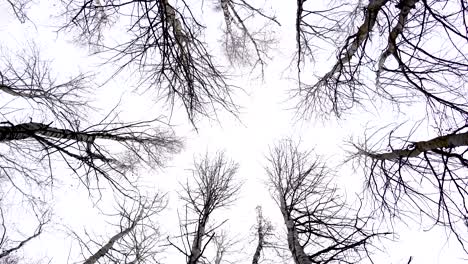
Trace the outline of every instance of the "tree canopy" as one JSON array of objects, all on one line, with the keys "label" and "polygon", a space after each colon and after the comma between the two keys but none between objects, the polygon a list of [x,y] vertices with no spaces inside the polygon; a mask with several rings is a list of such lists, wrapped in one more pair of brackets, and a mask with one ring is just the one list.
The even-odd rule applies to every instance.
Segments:
[{"label": "tree canopy", "polygon": [[[464,1],[430,0],[304,1],[286,3],[240,0],[181,1],[165,0],[69,0],[52,1],[0,0],[0,32],[5,32],[0,52],[0,263],[63,263],[63,253],[48,251],[45,257],[31,258],[32,253],[49,237],[60,236],[69,244],[68,263],[160,263],[182,261],[192,264],[213,263],[372,263],[385,259],[387,245],[398,245],[400,229],[444,232],[451,251],[466,257],[468,217],[468,88],[468,4]],[[76,224],[67,217],[75,213],[72,205],[88,207]],[[391,261],[418,263],[418,257],[410,254]],[[58,209],[65,200],[67,209]]]}]

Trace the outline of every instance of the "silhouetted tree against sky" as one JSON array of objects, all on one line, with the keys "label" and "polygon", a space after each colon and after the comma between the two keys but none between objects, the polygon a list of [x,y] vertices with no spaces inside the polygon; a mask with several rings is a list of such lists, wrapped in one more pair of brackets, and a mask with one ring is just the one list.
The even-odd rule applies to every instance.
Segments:
[{"label": "silhouetted tree against sky", "polygon": [[[274,31],[271,30],[271,24],[275,24],[280,27],[280,24],[275,17],[267,14],[261,9],[254,7],[246,1],[242,0],[237,1],[231,0],[220,0],[215,1],[223,15],[225,28],[223,33],[222,44],[226,55],[231,65],[242,64],[246,64],[252,66],[253,68],[260,67],[263,77],[264,68],[268,61],[269,57],[268,52],[271,46],[275,45]],[[252,23],[259,23],[254,21],[259,16],[265,19],[265,24],[257,29],[250,29]]]},{"label": "silhouetted tree against sky", "polygon": [[[83,1],[67,0],[63,2],[65,8],[63,15],[67,21],[63,28],[77,35],[77,40],[105,52],[110,52],[112,62],[119,63],[121,71],[128,66],[136,65],[138,74],[140,74],[140,83],[144,90],[153,90],[173,107],[175,103],[183,105],[191,122],[195,125],[195,115],[211,116],[219,107],[237,115],[237,106],[231,98],[236,87],[229,82],[228,73],[219,63],[205,41],[205,26],[201,23],[198,10],[209,8],[209,3],[200,2],[195,5],[184,1],[176,3],[166,1]],[[259,64],[263,68],[267,58],[270,37],[266,28],[257,29],[247,22],[254,18],[278,24],[274,17],[242,0],[221,0],[212,2],[216,6],[221,7],[221,12],[216,12],[225,18],[225,36],[222,40],[227,56],[232,61],[252,62],[253,67]],[[106,29],[114,26],[123,28],[118,43],[108,45],[104,39]]]},{"label": "silhouetted tree against sky", "polygon": [[[63,125],[84,119],[91,108],[88,102],[90,90],[92,75],[80,73],[61,82],[57,81],[57,75],[51,67],[50,61],[44,59],[36,45],[32,43],[16,54],[3,53],[1,58],[0,79],[0,90],[5,98],[12,100],[2,107],[2,114],[10,116],[14,113],[19,113],[30,116],[34,114],[41,115],[45,115],[50,118],[53,118]],[[27,106],[18,107],[23,102],[27,102]]]},{"label": "silhouetted tree against sky", "polygon": [[162,238],[156,220],[156,216],[166,207],[166,198],[159,194],[152,198],[147,198],[143,197],[132,199],[118,203],[118,212],[116,215],[120,217],[114,225],[117,229],[115,234],[108,238],[93,238],[88,233],[86,238],[82,238],[76,233],[72,231],[72,235],[80,243],[81,253],[85,259],[84,264],[107,263],[123,263],[128,264],[159,263],[162,249]]},{"label": "silhouetted tree against sky", "polygon": [[28,19],[29,21],[27,14],[27,10],[31,3],[31,0],[7,0],[8,4],[18,20],[22,23],[25,23]]},{"label": "silhouetted tree against sky", "polygon": [[[61,183],[66,182],[68,175],[56,170],[64,166],[68,168],[88,190],[90,195],[100,195],[101,189],[112,190],[128,197],[133,197],[138,191],[138,168],[147,166],[153,168],[161,166],[170,155],[178,152],[182,146],[181,140],[175,137],[170,127],[158,120],[135,122],[124,122],[119,120],[118,115],[112,112],[96,123],[88,123],[87,112],[95,113],[95,109],[88,107],[90,76],[80,74],[64,82],[57,82],[47,60],[42,59],[36,48],[32,44],[31,48],[16,56],[2,57],[0,67],[0,92],[2,96],[0,131],[0,176],[2,200],[8,200],[16,195],[35,211],[42,210],[44,191],[51,191],[52,197],[55,189],[59,188]],[[15,245],[7,242],[9,225],[3,224],[0,258],[5,257],[30,240],[40,235],[45,224],[49,221],[47,217],[39,217],[38,230]]]},{"label": "silhouetted tree against sky", "polygon": [[[313,2],[298,0],[296,24],[297,44],[297,66],[299,71],[312,58],[314,53],[325,46],[336,47],[336,60],[332,65],[330,70],[310,83],[299,82],[300,88],[297,93],[299,111],[306,117],[333,114],[340,117],[353,107],[360,106],[368,109],[373,100],[385,100],[397,105],[420,101],[426,101],[428,118],[437,119],[446,115],[457,119],[468,114],[465,85],[468,74],[466,51],[468,44],[468,23],[466,17],[467,8],[465,1],[391,0],[380,0],[360,1],[352,3],[333,2],[320,9],[316,8]],[[312,73],[303,71],[298,76],[310,75]]]},{"label": "silhouetted tree against sky", "polygon": [[367,190],[371,193],[370,199],[376,202],[376,209],[389,212],[388,216],[421,214],[433,219],[434,223],[445,227],[454,232],[458,240],[464,244],[465,223],[468,216],[466,204],[466,177],[463,171],[467,169],[466,154],[466,119],[468,115],[467,89],[468,63],[467,57],[468,39],[467,4],[463,1],[400,0],[396,1],[382,0],[343,4],[337,1],[322,9],[314,8],[313,3],[300,0],[298,4],[296,28],[299,78],[308,75],[307,71],[300,71],[320,46],[329,45],[336,48],[336,59],[327,72],[310,82],[302,81],[296,95],[299,102],[299,115],[307,118],[313,116],[326,116],[330,113],[339,117],[356,108],[379,109],[380,102],[390,102],[397,109],[406,109],[407,104],[420,103],[420,112],[426,113],[425,123],[435,129],[424,139],[418,136],[425,127],[415,124],[411,133],[391,130],[384,139],[376,140],[381,131],[370,131],[371,137],[364,136],[362,140],[355,144],[356,148],[351,157],[365,170]]},{"label": "silhouetted tree against sky", "polygon": [[211,157],[209,153],[194,162],[193,177],[193,181],[188,181],[183,185],[184,191],[180,198],[186,203],[185,213],[180,220],[180,227],[181,233],[179,239],[183,245],[178,245],[174,243],[168,238],[170,243],[186,256],[186,260],[188,264],[204,263],[207,257],[204,253],[207,247],[215,244],[216,236],[221,235],[220,227],[227,219],[219,223],[215,223],[211,218],[214,211],[229,207],[235,201],[241,185],[235,177],[238,169],[238,164],[228,159],[223,152],[218,152]]},{"label": "silhouetted tree against sky", "polygon": [[[3,61],[0,70],[0,89],[6,102],[0,110],[3,119],[0,125],[0,141],[4,147],[0,156],[2,177],[24,194],[24,184],[34,184],[40,187],[52,186],[55,177],[53,168],[58,160],[62,160],[79,178],[84,185],[91,189],[99,186],[99,178],[105,178],[113,189],[123,193],[130,190],[132,184],[131,171],[139,162],[153,167],[162,165],[166,157],[179,151],[183,143],[175,137],[170,129],[164,127],[158,120],[137,122],[121,122],[113,112],[96,123],[88,123],[85,119],[88,110],[86,93],[89,80],[86,75],[79,75],[64,83],[56,83],[47,62],[41,59],[37,51],[33,50],[33,55],[24,54],[14,60],[16,64],[9,59]],[[110,146],[121,146],[119,151],[109,151]]]},{"label": "silhouetted tree against sky", "polygon": [[274,227],[270,221],[264,217],[261,206],[257,206],[256,210],[257,212],[257,222],[255,226],[256,241],[256,245],[254,253],[252,259],[252,264],[259,264],[264,257],[266,249],[276,247],[272,241],[274,234]]},{"label": "silhouetted tree against sky", "polygon": [[333,173],[325,167],[318,157],[314,157],[312,152],[299,150],[300,145],[287,138],[271,148],[266,169],[269,179],[268,183],[271,189],[271,193],[281,212],[287,232],[287,241],[292,258],[296,264],[326,263],[356,263],[369,257],[375,240],[391,233],[375,231],[370,217],[361,215],[360,208],[356,210],[347,205],[331,182]]},{"label": "silhouetted tree against sky", "polygon": [[468,224],[468,194],[466,178],[466,172],[468,168],[468,160],[466,156],[468,149],[468,138],[467,125],[447,134],[426,140],[416,141],[411,141],[412,133],[402,136],[398,136],[398,130],[393,130],[389,137],[375,143],[373,137],[365,138],[359,144],[355,144],[355,150],[350,158],[357,162],[356,165],[363,168],[366,178],[366,190],[370,195],[369,200],[374,201],[375,209],[387,216],[420,216],[429,217],[434,224],[445,227],[453,233],[466,251],[467,240],[465,235]]},{"label": "silhouetted tree against sky", "polygon": [[[167,0],[130,1],[115,0],[56,0],[49,14],[59,38],[71,37],[109,68],[98,73],[106,77],[78,72],[69,78],[55,68],[32,43],[16,54],[7,47],[0,57],[0,262],[22,260],[21,251],[44,232],[52,220],[51,197],[62,184],[77,179],[95,202],[106,195],[116,195],[118,201],[125,201],[118,209],[120,216],[115,233],[100,237],[82,236],[71,229],[73,236],[80,244],[84,263],[158,263],[159,228],[153,221],[165,205],[165,199],[155,191],[153,199],[141,198],[141,172],[150,173],[168,163],[168,159],[182,150],[182,141],[161,117],[159,105],[146,121],[120,119],[118,106],[107,112],[92,107],[91,99],[95,92],[115,77],[128,76],[129,84],[125,92],[138,91],[162,101],[171,114],[181,109],[186,115],[192,128],[198,129],[202,119],[221,121],[216,113],[221,110],[239,118],[241,103],[235,100],[243,89],[237,86],[237,74],[247,67],[264,77],[269,63],[271,57],[285,53],[284,49],[275,50],[276,44],[289,42],[274,35],[279,26],[289,24],[278,19],[268,5],[246,0],[177,1]],[[290,55],[297,85],[284,88],[293,93],[294,112],[299,120],[342,118],[362,110],[374,113],[389,106],[411,118],[424,113],[423,121],[407,131],[399,127],[391,130],[365,131],[359,139],[351,142],[352,149],[344,159],[353,162],[356,179],[364,173],[365,184],[363,200],[356,204],[348,204],[333,183],[336,177],[313,152],[300,150],[299,144],[287,139],[270,148],[266,170],[271,194],[279,209],[287,234],[286,241],[294,263],[355,263],[368,258],[379,238],[390,234],[372,225],[374,220],[397,220],[422,216],[415,221],[443,227],[456,237],[467,253],[466,229],[468,225],[467,187],[468,115],[467,87],[468,65],[468,5],[465,1],[431,0],[306,1],[297,0],[290,23],[295,45]],[[180,235],[168,234],[169,245],[185,256],[188,264],[226,262],[231,233],[223,233],[220,221],[212,214],[233,204],[242,185],[235,178],[240,166],[219,152],[212,157],[208,154],[195,161],[191,179],[182,184],[185,208],[179,212]],[[256,224],[257,242],[253,255],[248,257],[254,264],[266,259],[265,249],[282,249],[273,243],[272,226],[260,212]],[[9,0],[1,2],[19,22],[45,30],[45,26],[31,21],[27,11],[37,2],[27,0]],[[16,232],[7,209],[29,208],[36,227],[32,232]],[[374,206],[371,213],[360,206],[370,203]]]}]

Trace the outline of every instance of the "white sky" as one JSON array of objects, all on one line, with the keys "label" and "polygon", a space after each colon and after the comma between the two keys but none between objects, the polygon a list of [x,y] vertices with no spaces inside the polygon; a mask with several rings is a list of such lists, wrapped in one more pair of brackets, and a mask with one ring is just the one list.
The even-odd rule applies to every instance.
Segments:
[{"label": "white sky", "polygon": [[[343,160],[343,141],[351,137],[359,138],[367,123],[374,126],[408,120],[418,120],[413,111],[408,114],[394,114],[390,106],[383,106],[373,114],[356,111],[345,119],[338,122],[295,121],[294,112],[285,110],[292,105],[284,103],[288,96],[287,91],[295,85],[284,71],[294,48],[294,25],[295,4],[285,4],[273,3],[282,27],[280,31],[281,40],[267,68],[265,80],[249,80],[247,73],[236,81],[249,95],[239,95],[238,103],[242,106],[241,123],[221,112],[221,124],[205,120],[199,121],[200,132],[195,133],[183,116],[174,115],[173,121],[177,135],[185,138],[185,150],[168,163],[164,170],[153,172],[144,179],[170,194],[170,202],[160,221],[163,232],[170,235],[177,235],[177,218],[176,210],[179,206],[177,194],[178,183],[191,174],[185,170],[191,168],[193,156],[208,151],[224,149],[229,157],[240,163],[239,178],[245,182],[238,202],[226,212],[218,214],[218,220],[229,217],[228,227],[233,236],[237,234],[244,239],[246,259],[237,263],[248,263],[254,250],[252,238],[248,236],[255,221],[255,205],[264,206],[264,215],[281,226],[281,216],[263,183],[266,178],[263,168],[269,145],[284,137],[301,138],[304,147],[314,147],[316,152],[325,156],[333,166]],[[38,45],[44,57],[53,59],[54,69],[63,76],[68,76],[80,69],[86,71],[99,61],[95,58],[87,58],[86,49],[81,49],[54,33],[50,10],[46,8],[31,8],[28,13],[35,26],[29,22],[22,25],[12,17],[5,1],[1,1],[0,8],[1,49],[3,53],[19,49],[28,41],[34,40]],[[100,218],[86,194],[76,181],[71,181],[70,186],[56,191],[55,206],[56,226],[48,228],[45,234],[25,247],[24,254],[32,259],[43,257],[52,259],[52,263],[66,263],[69,252],[74,252],[71,239],[63,234],[60,224],[76,228],[79,233],[85,228],[106,236],[105,219]],[[397,244],[385,240],[380,247],[383,252],[376,255],[376,263],[406,263],[409,256],[413,256],[413,264],[450,263],[465,263],[461,249],[455,241],[448,242],[443,230],[437,228],[425,233],[416,223],[409,223],[409,227],[402,226],[397,228],[399,238]],[[120,76],[95,93],[97,102],[105,108],[114,106],[124,91],[122,113],[123,118],[153,119],[155,113],[162,113],[147,96],[132,94],[125,85],[132,81]],[[355,174],[345,166],[339,172],[336,184],[345,187],[349,197],[360,189],[362,176]],[[322,73],[328,69],[334,53],[322,53],[317,58],[314,71]],[[176,263],[184,260],[175,251],[169,250],[166,255],[165,263]],[[30,223],[21,221],[16,224],[23,232]],[[210,28],[214,32],[220,28],[219,24]],[[212,25],[221,21],[205,21]],[[102,76],[106,74],[104,68],[100,68]],[[71,258],[69,262],[74,263],[77,259]]]}]

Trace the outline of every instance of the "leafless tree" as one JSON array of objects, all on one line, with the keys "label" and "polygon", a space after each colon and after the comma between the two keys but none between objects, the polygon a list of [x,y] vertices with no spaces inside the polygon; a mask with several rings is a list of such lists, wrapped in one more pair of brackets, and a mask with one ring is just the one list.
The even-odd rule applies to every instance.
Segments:
[{"label": "leafless tree", "polygon": [[[267,53],[270,48],[275,42],[273,32],[269,32],[270,24],[280,25],[276,17],[268,14],[260,8],[256,8],[244,0],[216,0],[217,7],[223,14],[225,27],[222,42],[223,48],[228,59],[232,65],[239,64],[244,65],[245,63],[254,67],[259,66],[263,74],[263,70],[269,57]],[[252,30],[250,24],[256,24],[258,17],[265,19],[266,23],[257,29]]]},{"label": "leafless tree", "polygon": [[252,264],[257,264],[261,262],[262,254],[266,248],[271,247],[275,247],[270,240],[273,236],[274,228],[270,221],[263,216],[262,208],[258,205],[256,209],[257,213],[257,222],[255,227],[257,239],[257,243],[254,254],[252,260]]},{"label": "leafless tree", "polygon": [[390,233],[375,231],[371,224],[372,218],[360,215],[360,208],[356,210],[347,205],[330,181],[332,172],[325,167],[318,158],[314,158],[311,152],[301,151],[296,143],[289,139],[282,141],[271,149],[268,159],[269,164],[266,168],[273,197],[281,211],[287,231],[287,239],[292,258],[296,264],[315,263],[357,263],[369,256],[373,241]]},{"label": "leafless tree", "polygon": [[397,137],[398,130],[393,130],[389,137],[379,142],[373,142],[374,138],[370,136],[360,143],[355,145],[356,150],[351,157],[358,165],[364,168],[366,179],[366,188],[379,212],[393,216],[405,216],[409,217],[415,215],[427,217],[433,221],[434,225],[439,225],[445,227],[453,233],[466,251],[466,238],[465,233],[468,226],[468,209],[467,205],[468,199],[466,172],[468,165],[467,153],[468,149],[468,133],[466,125],[452,132],[423,141],[412,141],[413,132],[403,137]]},{"label": "leafless tree", "polygon": [[[171,4],[168,0],[158,1],[115,1],[103,0],[82,2],[74,0],[62,0],[65,8],[63,15],[66,19],[66,24],[63,28],[77,33],[79,42],[87,42],[105,52],[111,52],[112,56],[111,61],[120,63],[120,71],[131,65],[136,65],[141,78],[140,85],[146,88],[158,90],[157,95],[164,94],[172,107],[177,102],[183,105],[192,124],[196,114],[207,115],[221,107],[234,114],[237,114],[237,107],[233,102],[231,97],[234,86],[228,84],[226,72],[215,60],[203,38],[205,27],[199,22],[195,13],[196,7],[190,5],[185,1]],[[255,8],[243,1],[226,1],[227,13],[223,14],[229,16],[229,26],[232,21],[239,27],[243,35],[235,41],[242,39],[249,41],[249,45],[253,45],[258,61],[263,62],[265,55],[265,34],[252,32],[246,25],[247,18],[244,13],[248,12],[262,19],[275,21],[273,17],[265,16],[262,10]],[[103,39],[106,28],[113,26],[118,20],[129,34],[125,37],[118,37],[122,40],[115,45],[107,45]],[[242,43],[245,48],[247,43]]]},{"label": "leafless tree", "polygon": [[227,220],[217,224],[213,224],[212,215],[214,211],[227,207],[233,203],[240,188],[240,184],[235,178],[238,168],[238,164],[228,159],[223,152],[218,152],[211,158],[208,153],[199,160],[196,160],[194,164],[195,167],[192,172],[194,182],[188,182],[183,186],[184,190],[181,199],[186,202],[186,212],[180,224],[181,232],[180,238],[182,246],[177,245],[168,239],[170,244],[178,249],[186,258],[187,264],[205,263],[206,257],[204,253],[207,248],[210,244],[214,244],[217,229]]},{"label": "leafless tree", "polygon": [[88,102],[90,80],[92,76],[84,74],[79,74],[66,80],[58,82],[52,69],[49,61],[43,59],[36,45],[32,43],[13,56],[6,54],[2,54],[0,61],[0,90],[5,101],[1,108],[3,119],[6,119],[13,114],[19,115],[18,112],[24,115],[29,116],[35,115],[40,116],[52,116],[61,123],[76,122],[85,118],[88,110],[92,110]]},{"label": "leafless tree", "polygon": [[159,229],[155,217],[166,207],[166,200],[164,196],[159,194],[150,199],[142,197],[139,199],[129,199],[130,206],[124,201],[118,205],[118,214],[113,216],[119,216],[118,222],[113,225],[117,228],[116,233],[109,238],[97,239],[86,233],[87,238],[80,237],[76,232],[72,232],[74,238],[79,242],[82,254],[85,259],[84,264],[105,263],[123,263],[127,264],[148,263],[160,263],[158,257],[162,249],[160,244],[161,240]]},{"label": "leafless tree", "polygon": [[[167,153],[175,153],[181,148],[181,142],[169,132],[159,130],[151,127],[152,122],[121,123],[104,121],[97,124],[82,128],[77,124],[70,124],[68,128],[57,127],[50,123],[38,123],[33,121],[16,124],[5,122],[0,126],[0,142],[7,148],[0,156],[2,163],[1,169],[3,177],[8,178],[11,184],[17,187],[18,174],[23,180],[42,185],[52,184],[55,178],[53,167],[57,159],[62,159],[66,164],[79,178],[84,185],[89,188],[99,187],[99,178],[105,178],[110,185],[118,191],[123,193],[127,190],[124,181],[131,184],[133,180],[128,177],[130,171],[141,161],[151,166],[161,165]],[[114,147],[120,145],[122,149],[122,155],[112,153],[109,149],[110,145],[105,142],[114,142]],[[44,165],[41,170],[40,164]]]},{"label": "leafless tree", "polygon": [[23,232],[18,232],[7,223],[5,212],[5,204],[3,203],[3,199],[0,199],[0,263],[17,263],[18,259],[19,259],[17,255],[18,251],[23,249],[26,244],[32,240],[40,236],[43,232],[46,225],[50,222],[51,216],[50,212],[46,210],[41,212],[39,211],[37,206],[30,206],[30,211],[32,211],[36,218],[37,222],[37,225],[33,233],[29,235],[20,234]]},{"label": "leafless tree", "polygon": [[10,184],[23,193],[24,184],[34,184],[42,187],[51,185],[54,180],[54,169],[60,159],[70,168],[89,189],[99,187],[99,178],[107,179],[111,186],[122,192],[129,188],[123,182],[131,183],[130,172],[140,162],[153,167],[161,165],[167,156],[180,150],[181,142],[175,137],[170,129],[163,128],[163,123],[157,120],[138,122],[122,122],[112,112],[100,121],[91,124],[86,121],[86,111],[94,109],[88,107],[86,94],[88,87],[87,75],[80,75],[62,83],[55,82],[48,63],[40,58],[38,51],[33,47],[31,57],[26,52],[13,59],[5,59],[0,70],[0,88],[5,102],[0,109],[0,143],[2,147],[0,154],[0,178],[8,180]]},{"label": "leafless tree", "polygon": [[[396,106],[422,100],[426,102],[429,117],[443,117],[447,115],[459,120],[468,114],[466,87],[468,72],[466,50],[468,43],[467,4],[462,1],[394,0],[371,0],[366,3],[360,0],[352,2],[332,1],[325,9],[317,10],[312,2],[298,0],[296,28],[298,52],[298,66],[300,71],[305,58],[310,57],[313,50],[313,43],[328,44],[337,49],[337,59],[330,70],[311,84],[301,83],[297,95],[301,114],[305,116],[334,114],[339,117],[355,106],[368,106],[377,99],[393,102]],[[375,76],[375,82],[369,81],[368,76]]]}]

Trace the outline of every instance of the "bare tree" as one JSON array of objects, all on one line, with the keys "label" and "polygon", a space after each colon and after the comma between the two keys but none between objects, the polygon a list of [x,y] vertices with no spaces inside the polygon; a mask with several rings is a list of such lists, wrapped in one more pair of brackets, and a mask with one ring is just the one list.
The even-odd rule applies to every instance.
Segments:
[{"label": "bare tree", "polygon": [[[4,56],[0,62],[0,93],[2,93],[2,103],[0,110],[0,189],[5,196],[18,198],[17,194],[32,207],[33,212],[39,211],[42,204],[47,201],[42,199],[46,190],[53,196],[55,189],[68,180],[66,172],[60,168],[68,168],[93,196],[96,190],[100,196],[102,189],[110,189],[131,199],[138,191],[138,169],[144,167],[150,168],[161,167],[168,156],[178,152],[182,146],[180,139],[176,138],[168,125],[157,119],[138,122],[124,122],[120,120],[114,109],[102,119],[94,122],[87,119],[87,112],[96,110],[88,106],[89,76],[80,74],[62,82],[63,78],[57,81],[48,61],[42,59],[37,49],[32,45],[30,49],[12,58]],[[31,240],[39,236],[50,219],[48,214],[44,215],[38,213],[37,218],[39,223],[35,233],[20,240],[11,241],[6,231],[6,224],[2,224],[0,259],[9,256],[21,249]],[[22,205],[16,204],[8,210],[18,210]],[[139,239],[143,239],[146,234],[140,234]],[[125,235],[133,233],[130,229]]]},{"label": "bare tree", "polygon": [[[8,148],[0,157],[2,161],[2,176],[8,178],[11,184],[17,187],[16,181],[19,174],[23,180],[39,184],[52,184],[55,177],[53,167],[57,158],[62,159],[66,164],[79,178],[82,183],[90,189],[99,186],[99,177],[107,180],[111,187],[120,192],[125,193],[129,187],[126,183],[133,184],[133,180],[128,177],[132,169],[140,162],[144,162],[150,166],[161,165],[167,153],[175,153],[180,149],[181,145],[180,141],[167,132],[150,127],[153,122],[120,123],[116,122],[109,122],[104,121],[84,128],[72,123],[68,128],[55,127],[52,123],[27,122],[18,124],[4,122],[0,128],[0,142]],[[111,146],[105,142],[114,142],[114,147],[120,145],[122,155],[114,154],[106,148]],[[44,164],[41,170],[39,164]],[[37,164],[28,166],[29,163]]]},{"label": "bare tree", "polygon": [[[305,58],[310,57],[313,50],[312,43],[323,43],[337,48],[337,59],[330,70],[311,84],[301,83],[297,95],[301,114],[305,116],[334,114],[339,116],[356,106],[365,106],[377,99],[393,102],[397,106],[417,101],[425,101],[429,117],[441,118],[447,115],[459,120],[468,113],[465,88],[468,74],[467,59],[465,50],[468,45],[468,26],[466,17],[467,5],[462,1],[394,0],[371,0],[366,3],[359,1],[344,4],[340,1],[331,1],[329,6],[321,10],[316,10],[311,2],[307,8],[306,1],[298,0],[297,19],[296,23],[299,71]],[[375,76],[375,82],[368,81],[371,75]],[[356,27],[356,21],[361,21]]]},{"label": "bare tree", "polygon": [[99,178],[107,179],[111,186],[124,193],[127,188],[131,188],[131,184],[125,186],[124,182],[131,183],[135,181],[129,178],[131,170],[140,162],[152,167],[160,166],[168,155],[178,152],[182,145],[180,140],[175,137],[170,129],[162,128],[163,123],[158,120],[135,122],[121,122],[116,115],[111,112],[103,119],[94,123],[85,121],[86,111],[95,109],[88,107],[87,89],[88,76],[80,75],[62,83],[56,83],[47,61],[42,60],[37,49],[32,46],[32,56],[25,52],[14,59],[5,58],[0,66],[0,88],[5,102],[0,109],[0,143],[3,147],[0,153],[1,167],[1,178],[8,179],[9,183],[24,194],[24,184],[34,184],[38,186],[50,186],[55,178],[53,168],[57,166],[57,160],[62,160],[90,190],[99,186]]},{"label": "bare tree", "polygon": [[[269,57],[267,52],[275,42],[273,35],[269,30],[271,23],[281,26],[275,16],[268,15],[265,11],[260,8],[256,8],[244,0],[216,0],[218,9],[222,11],[224,18],[225,26],[224,35],[222,41],[223,48],[228,59],[231,65],[240,64],[242,65],[247,64],[254,67],[259,66],[263,75],[264,68]],[[250,27],[258,17],[264,18],[267,23],[254,31]]]},{"label": "bare tree", "polygon": [[[197,18],[195,6],[189,6],[188,2],[171,3],[167,0],[161,1],[90,1],[84,2],[72,0],[63,0],[65,9],[63,15],[66,19],[66,25],[62,28],[77,33],[78,40],[99,48],[102,52],[112,52],[110,61],[121,64],[118,72],[132,65],[137,66],[141,81],[140,85],[147,89],[157,90],[158,95],[165,95],[172,108],[175,103],[181,103],[185,109],[190,120],[194,124],[194,119],[197,114],[207,116],[220,107],[234,114],[237,114],[237,106],[233,103],[231,96],[235,87],[227,82],[228,78],[225,71],[215,60],[204,40],[205,28]],[[263,65],[266,54],[267,36],[265,28],[259,29],[259,32],[252,32],[246,24],[248,14],[269,21],[276,21],[273,17],[267,16],[261,9],[255,8],[244,1],[221,1],[223,13],[228,22],[229,50],[228,55],[237,57],[238,50],[243,50],[244,54],[248,50],[247,46],[252,45],[255,51],[256,61]],[[118,20],[129,34],[125,37],[118,37],[122,40],[115,45],[107,45],[103,39],[105,30],[114,25]],[[235,35],[237,31],[230,26],[232,22],[238,27],[242,36]],[[236,51],[232,51],[232,44],[236,44]],[[240,39],[245,42],[239,44]],[[237,43],[231,43],[233,39]]]},{"label": "bare tree", "polygon": [[257,223],[255,227],[256,231],[257,240],[257,244],[255,250],[252,260],[252,264],[256,264],[260,263],[261,259],[265,249],[273,246],[270,240],[273,236],[273,232],[274,228],[270,221],[263,216],[262,208],[258,205],[256,209],[257,213]]},{"label": "bare tree", "polygon": [[105,263],[123,263],[127,264],[148,263],[159,263],[158,254],[162,249],[160,244],[161,240],[159,229],[155,217],[166,207],[166,200],[164,196],[159,194],[152,198],[130,199],[130,206],[125,201],[118,204],[118,215],[120,219],[114,225],[117,229],[116,233],[106,240],[93,238],[86,232],[87,238],[81,238],[76,232],[72,232],[74,238],[79,242],[82,254],[85,258],[84,264]]},{"label": "bare tree", "polygon": [[56,121],[61,123],[76,122],[86,118],[87,111],[92,109],[88,103],[89,99],[90,83],[91,75],[79,74],[64,81],[58,82],[52,69],[49,61],[43,59],[36,45],[32,43],[13,56],[2,54],[0,61],[0,90],[6,100],[2,107],[2,115],[4,120],[13,114],[19,115],[18,112],[24,115],[28,116],[36,115],[53,116]]},{"label": "bare tree", "polygon": [[468,165],[466,154],[468,150],[468,135],[466,125],[450,133],[429,139],[425,141],[412,141],[412,133],[403,137],[396,136],[397,131],[393,130],[388,138],[384,138],[385,142],[374,142],[372,137],[365,138],[363,142],[355,145],[356,151],[350,158],[363,168],[366,176],[366,189],[371,196],[370,200],[374,201],[374,206],[379,212],[393,216],[406,216],[421,215],[432,220],[434,224],[445,227],[453,233],[467,252],[465,234],[468,223],[468,209],[467,205],[468,199],[466,172]]},{"label": "bare tree", "polygon": [[292,258],[296,264],[315,263],[356,263],[368,257],[374,240],[390,233],[376,231],[370,226],[372,218],[360,215],[360,209],[355,210],[346,204],[330,181],[331,172],[316,158],[312,157],[312,153],[299,150],[298,145],[290,140],[283,140],[271,149],[268,159],[269,164],[266,168],[273,197],[281,211],[287,231],[287,239]]},{"label": "bare tree", "polygon": [[[191,8],[184,1],[181,6],[172,5],[169,1],[90,1],[84,2],[72,0],[62,1],[65,5],[64,15],[68,21],[63,29],[76,30],[78,35],[78,40],[86,41],[104,51],[112,51],[112,63],[121,62],[119,71],[124,69],[128,65],[136,64],[141,75],[141,84],[146,89],[156,89],[158,95],[165,95],[171,107],[176,100],[184,106],[190,121],[194,122],[194,118],[196,114],[208,115],[214,104],[233,112],[237,111],[231,99],[232,86],[227,83],[223,72],[213,59],[201,37],[204,28],[194,17]],[[103,31],[117,20],[127,22],[126,29],[130,34],[119,43],[114,46],[106,46],[103,40]]]},{"label": "bare tree", "polygon": [[18,232],[8,224],[4,210],[5,206],[2,199],[0,199],[0,263],[18,263],[19,259],[17,255],[18,251],[23,249],[26,244],[32,240],[37,238],[43,233],[45,226],[49,223],[51,219],[51,215],[48,210],[40,211],[38,209],[39,207],[34,205],[30,206],[30,211],[32,211],[36,218],[37,222],[37,225],[33,233],[29,235],[20,234],[23,232]]},{"label": "bare tree", "polygon": [[217,224],[213,224],[211,218],[214,211],[227,207],[233,203],[240,188],[240,184],[236,181],[235,176],[238,169],[238,164],[228,159],[223,152],[217,152],[213,158],[210,158],[208,153],[199,160],[195,160],[195,167],[192,172],[194,182],[188,182],[183,186],[184,192],[181,197],[186,203],[186,212],[180,224],[181,232],[180,239],[183,245],[179,246],[169,240],[170,244],[177,248],[180,252],[186,256],[186,260],[188,264],[204,263],[204,253],[207,247],[215,241],[216,231],[226,220]]}]

